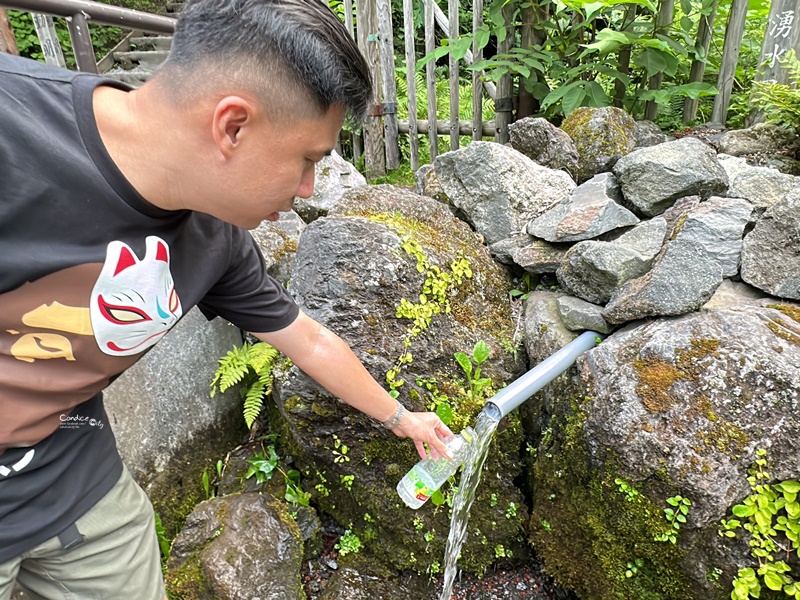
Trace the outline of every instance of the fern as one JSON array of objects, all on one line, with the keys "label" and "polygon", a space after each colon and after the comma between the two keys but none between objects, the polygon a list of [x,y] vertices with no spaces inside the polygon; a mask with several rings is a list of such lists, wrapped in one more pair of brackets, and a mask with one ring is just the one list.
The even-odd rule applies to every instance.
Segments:
[{"label": "fern", "polygon": [[792,86],[768,82],[753,81],[753,105],[767,116],[767,122],[782,125],[791,125],[800,133],[800,62],[794,50],[791,50],[782,62],[789,70]]},{"label": "fern", "polygon": [[246,425],[250,429],[261,410],[264,398],[271,393],[273,380],[272,371],[275,364],[280,355],[278,351],[270,345],[263,342],[252,344],[247,342],[239,348],[234,348],[219,360],[219,366],[215,373],[211,383],[211,398],[215,395],[217,391],[224,392],[237,384],[241,384],[241,394],[244,400],[243,413]]}]

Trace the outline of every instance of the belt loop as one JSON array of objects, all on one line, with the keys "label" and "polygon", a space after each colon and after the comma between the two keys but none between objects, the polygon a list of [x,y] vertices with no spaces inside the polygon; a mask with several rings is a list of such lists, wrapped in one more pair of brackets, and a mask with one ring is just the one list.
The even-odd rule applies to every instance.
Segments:
[{"label": "belt loop", "polygon": [[75,523],[74,523],[65,530],[58,534],[58,538],[64,550],[68,550],[78,545],[84,541],[84,536],[79,532]]}]

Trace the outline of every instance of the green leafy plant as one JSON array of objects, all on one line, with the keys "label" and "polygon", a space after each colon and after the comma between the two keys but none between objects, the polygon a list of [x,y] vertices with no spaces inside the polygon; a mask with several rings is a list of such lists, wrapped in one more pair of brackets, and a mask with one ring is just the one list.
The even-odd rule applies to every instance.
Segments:
[{"label": "green leafy plant", "polygon": [[689,510],[692,504],[690,499],[679,495],[667,498],[667,503],[675,508],[664,508],[664,514],[667,521],[671,526],[669,530],[654,536],[654,541],[668,541],[673,544],[677,544],[677,537],[680,530],[681,524],[686,523]]},{"label": "green leafy plant", "polygon": [[645,564],[642,558],[637,558],[632,561],[628,561],[626,564],[626,569],[625,574],[626,578],[630,578],[635,576],[638,572],[641,567]]},{"label": "green leafy plant", "polygon": [[342,535],[334,547],[338,550],[341,557],[351,553],[358,553],[363,548],[363,544],[358,536],[348,528]]},{"label": "green leafy plant", "polygon": [[486,392],[490,389],[492,382],[490,378],[485,377],[481,377],[481,365],[489,358],[489,348],[485,341],[479,340],[475,345],[472,351],[471,357],[464,353],[460,352],[455,353],[456,360],[466,375],[467,381],[467,394],[469,399],[482,399],[486,397]]},{"label": "green leafy plant", "polygon": [[224,393],[228,388],[241,383],[240,392],[244,400],[243,414],[247,428],[251,428],[262,408],[264,398],[272,392],[273,374],[273,368],[280,354],[275,348],[263,342],[253,344],[246,342],[239,348],[234,348],[219,360],[219,366],[215,373],[211,383],[211,398],[215,395],[218,390]]},{"label": "green leafy plant", "polygon": [[334,463],[340,463],[349,462],[350,458],[347,454],[350,448],[346,445],[334,434],[333,436],[334,444],[334,448],[332,452],[334,456]]},{"label": "green leafy plant", "polygon": [[162,563],[165,564],[169,557],[171,548],[170,540],[168,539],[159,514],[155,511],[154,515],[155,519],[155,527],[160,551],[162,558]]},{"label": "green leafy plant", "polygon": [[256,478],[257,483],[261,484],[271,479],[275,471],[280,463],[280,459],[273,446],[268,446],[266,450],[257,452],[252,458],[245,459],[249,466],[245,476],[246,480],[252,477]]},{"label": "green leafy plant", "polygon": [[285,472],[279,469],[284,476],[286,488],[284,496],[285,500],[290,503],[305,506],[309,505],[311,496],[310,492],[305,492],[302,487],[301,482],[301,474],[298,470],[292,469]]},{"label": "green leafy plant", "polygon": [[[719,532],[722,537],[736,537],[739,527],[750,533],[751,554],[758,562],[757,568],[747,567],[739,570],[733,582],[732,600],[744,600],[760,597],[763,585],[770,590],[783,593],[789,597],[800,597],[800,581],[793,577],[787,561],[792,554],[797,554],[800,547],[800,504],[798,500],[800,481],[788,480],[772,485],[768,483],[770,477],[766,450],[758,449],[755,464],[749,471],[748,482],[752,492],[742,503],[734,506],[732,512],[735,518],[722,521]],[[787,560],[775,560],[781,555]]]}]

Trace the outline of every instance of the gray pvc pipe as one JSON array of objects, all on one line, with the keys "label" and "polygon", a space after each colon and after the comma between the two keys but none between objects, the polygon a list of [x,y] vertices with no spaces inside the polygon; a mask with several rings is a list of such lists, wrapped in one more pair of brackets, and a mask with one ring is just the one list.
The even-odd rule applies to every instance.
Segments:
[{"label": "gray pvc pipe", "polygon": [[586,331],[530,370],[524,375],[503,389],[488,400],[483,410],[492,419],[499,420],[565,371],[575,362],[578,357],[595,346],[605,335],[591,331]]}]

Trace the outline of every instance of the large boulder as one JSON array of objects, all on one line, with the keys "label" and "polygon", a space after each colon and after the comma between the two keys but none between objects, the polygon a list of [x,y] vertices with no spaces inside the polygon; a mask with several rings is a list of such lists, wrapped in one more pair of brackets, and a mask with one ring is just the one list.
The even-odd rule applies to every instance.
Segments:
[{"label": "large boulder", "polygon": [[[584,600],[606,600],[612,598],[707,598],[717,600],[730,597],[731,581],[741,566],[758,566],[746,542],[719,537],[720,521],[749,494],[748,473],[761,447],[766,449],[772,482],[800,478],[800,419],[796,409],[800,395],[800,306],[770,299],[755,299],[729,282],[721,299],[714,298],[703,310],[677,318],[657,319],[618,331],[578,361],[583,379],[570,390],[542,391],[548,400],[539,404],[550,413],[539,436],[531,442],[536,448],[535,463],[530,477],[534,486],[534,509],[531,520],[532,538],[548,572]],[[663,511],[687,497],[691,503],[686,522],[673,527]]]},{"label": "large boulder", "polygon": [[744,281],[775,296],[797,300],[800,296],[800,233],[800,188],[796,188],[781,200],[768,209],[752,231],[748,233],[744,240],[742,255],[741,276]]},{"label": "large boulder", "polygon": [[682,196],[699,195],[705,198],[724,194],[728,187],[728,176],[718,161],[713,149],[696,138],[687,137],[682,139],[636,150],[618,161],[614,169],[626,201],[634,206],[645,216],[654,216],[662,213]]},{"label": "large boulder", "polygon": [[544,118],[526,117],[509,125],[509,140],[513,148],[529,157],[541,165],[553,169],[562,169],[574,175],[578,168],[578,152],[570,136],[561,129],[553,125]]},{"label": "large boulder", "polygon": [[473,142],[465,148],[441,154],[434,161],[435,170],[440,184],[454,206],[463,211],[468,222],[484,237],[487,244],[492,244],[515,234],[523,232],[528,222],[568,195],[575,187],[575,183],[566,172],[552,170],[541,166],[526,156],[511,148],[490,142]]},{"label": "large boulder", "polygon": [[572,111],[560,126],[574,142],[579,154],[579,166],[575,177],[578,182],[586,181],[598,173],[611,171],[618,160],[632,151],[636,145],[635,121],[629,114],[619,108],[611,107],[595,108],[581,107]]},{"label": "large boulder", "polygon": [[174,596],[196,600],[234,600],[259,598],[265,600],[306,600],[300,580],[300,568],[303,557],[303,544],[298,526],[290,515],[284,502],[280,502],[266,494],[246,493],[211,499],[198,505],[173,543],[168,564],[167,585]]},{"label": "large boulder", "polygon": [[721,136],[719,140],[719,152],[733,156],[752,155],[756,154],[765,155],[777,154],[789,147],[797,149],[800,143],[795,132],[785,128],[770,124],[760,123],[749,128],[730,131]]},{"label": "large boulder", "polygon": [[[508,300],[511,279],[466,224],[456,219],[443,204],[390,185],[352,190],[327,217],[310,224],[302,235],[289,288],[305,312],[344,338],[377,381],[396,389],[400,401],[411,410],[452,410],[451,430],[458,431],[473,421],[486,396],[469,392],[462,372],[453,357],[455,352],[470,353],[478,340],[487,342],[491,357],[482,366],[482,377],[490,378],[496,388],[517,378],[523,370],[514,353],[514,325]],[[413,444],[382,429],[379,424],[325,392],[295,367],[276,379],[275,394],[281,438],[300,470],[308,476],[303,487],[314,495],[314,501],[341,523],[349,525],[365,544],[364,552],[393,568],[423,570],[442,555],[449,526],[446,511],[434,510],[433,500],[417,512],[402,507],[394,488],[418,459]],[[493,549],[499,544],[512,549],[526,512],[522,495],[513,482],[521,467],[517,459],[522,433],[513,419],[501,425],[489,468],[498,474],[479,489],[479,506],[472,512],[471,523],[485,534],[487,542],[464,548],[461,567],[472,570],[484,568],[495,560]],[[515,517],[505,518],[511,502],[519,509]],[[487,502],[494,493],[497,503]]]}]

